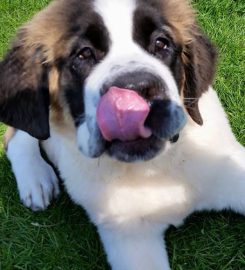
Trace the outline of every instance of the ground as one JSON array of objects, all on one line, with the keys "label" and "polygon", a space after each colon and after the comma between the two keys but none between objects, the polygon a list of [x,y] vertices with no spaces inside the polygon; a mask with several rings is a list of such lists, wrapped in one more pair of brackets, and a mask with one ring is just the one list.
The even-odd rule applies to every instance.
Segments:
[{"label": "ground", "polygon": [[[70,270],[103,270],[108,269],[105,256],[94,226],[90,223],[82,209],[71,202],[64,191],[48,210],[42,213],[33,213],[20,204],[14,179],[10,166],[5,156],[2,143],[0,143],[0,270],[22,269],[41,270],[51,270],[55,269]],[[211,0],[207,1],[196,0],[192,3],[197,10],[199,20],[205,31],[217,46],[219,50],[219,66],[215,83],[215,87],[221,99],[238,140],[245,146],[245,38],[245,0]],[[220,213],[197,213],[188,218],[184,226],[177,229],[173,227],[169,229],[166,237],[172,270],[233,270],[245,269],[245,218],[230,212]],[[18,26],[29,19],[35,12],[47,4],[49,0],[0,0],[0,58],[7,51],[9,40],[13,37]],[[0,125],[0,136],[2,136],[6,128],[4,125]]]}]

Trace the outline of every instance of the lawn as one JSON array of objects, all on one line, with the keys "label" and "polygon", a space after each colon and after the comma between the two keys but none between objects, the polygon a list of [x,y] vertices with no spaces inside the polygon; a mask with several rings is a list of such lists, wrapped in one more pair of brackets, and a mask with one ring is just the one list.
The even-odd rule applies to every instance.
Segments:
[{"label": "lawn", "polygon": [[[19,200],[15,182],[8,162],[5,157],[2,143],[0,143],[0,270],[25,269],[36,269],[51,270],[55,269],[70,270],[96,270],[109,269],[103,250],[94,226],[90,223],[82,209],[71,202],[64,191],[48,210],[42,213],[34,213],[22,206]],[[240,0],[196,0],[192,2],[198,11],[199,20],[205,31],[219,48],[219,66],[215,83],[215,87],[222,101],[232,125],[234,131],[239,141],[245,146],[245,9],[245,0]],[[197,213],[191,216],[181,228],[170,228],[166,237],[172,270],[232,270],[245,269],[245,217],[228,212],[220,213]],[[18,26],[29,19],[35,12],[47,4],[49,0],[0,0],[0,58],[5,53],[8,47],[9,40],[13,37]],[[0,124],[0,136],[2,137],[6,127]]]}]

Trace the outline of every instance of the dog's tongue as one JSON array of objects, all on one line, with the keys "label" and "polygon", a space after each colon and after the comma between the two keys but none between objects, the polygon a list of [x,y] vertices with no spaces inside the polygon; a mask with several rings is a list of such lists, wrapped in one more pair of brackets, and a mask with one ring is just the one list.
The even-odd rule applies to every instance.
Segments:
[{"label": "dog's tongue", "polygon": [[149,106],[145,100],[134,91],[127,89],[123,89],[116,87],[111,87],[105,95],[103,95],[99,103],[97,111],[97,122],[101,132],[103,136],[107,141],[111,141],[115,139],[118,139],[122,141],[129,141],[134,140],[140,137],[145,138],[150,137],[152,133],[148,128],[144,126],[145,121],[148,115],[150,110]]}]

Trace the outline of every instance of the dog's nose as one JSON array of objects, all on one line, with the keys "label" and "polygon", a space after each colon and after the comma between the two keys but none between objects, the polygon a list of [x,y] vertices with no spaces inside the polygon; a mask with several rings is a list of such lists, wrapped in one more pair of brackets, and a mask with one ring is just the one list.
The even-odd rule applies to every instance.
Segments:
[{"label": "dog's nose", "polygon": [[161,99],[152,101],[151,109],[145,122],[145,126],[149,128],[155,136],[161,139],[168,140],[172,138],[180,132],[180,131],[185,125],[187,121],[187,118],[183,108],[176,103],[170,100],[159,100]]},{"label": "dog's nose", "polygon": [[149,101],[153,100],[154,98],[158,98],[163,99],[167,97],[166,92],[167,87],[166,86],[162,79],[151,73],[142,71],[134,71],[136,72],[126,73],[121,75],[117,77],[112,81],[111,81],[107,84],[103,85],[102,89],[101,90],[101,94],[102,96],[107,93],[108,89],[113,86],[117,86],[118,88],[127,89],[133,90],[139,94],[140,96]]}]

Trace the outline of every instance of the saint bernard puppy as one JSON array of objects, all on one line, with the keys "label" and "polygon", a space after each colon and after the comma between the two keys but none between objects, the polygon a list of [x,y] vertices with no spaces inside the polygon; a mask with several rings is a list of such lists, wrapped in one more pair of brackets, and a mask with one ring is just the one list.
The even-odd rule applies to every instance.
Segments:
[{"label": "saint bernard puppy", "polygon": [[10,50],[0,64],[0,120],[11,126],[6,133],[6,151],[14,172],[22,202],[35,211],[45,209],[59,192],[58,181],[53,169],[41,156],[39,145],[43,148],[50,160],[58,170],[73,201],[85,208],[92,221],[97,227],[111,266],[113,270],[166,270],[170,268],[162,234],[172,224],[178,227],[192,211],[232,209],[245,215],[245,150],[235,139],[220,101],[211,86],[215,71],[216,52],[213,46],[197,25],[195,15],[187,0],[55,0],[19,30]]}]

